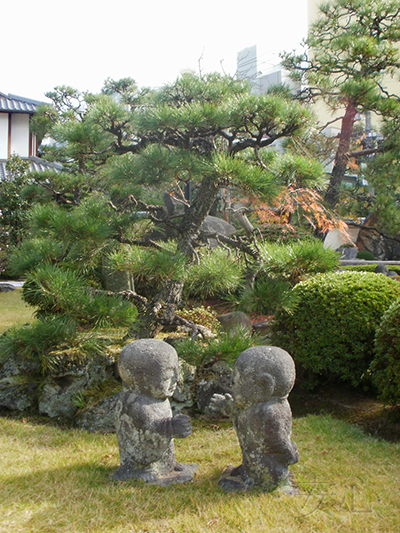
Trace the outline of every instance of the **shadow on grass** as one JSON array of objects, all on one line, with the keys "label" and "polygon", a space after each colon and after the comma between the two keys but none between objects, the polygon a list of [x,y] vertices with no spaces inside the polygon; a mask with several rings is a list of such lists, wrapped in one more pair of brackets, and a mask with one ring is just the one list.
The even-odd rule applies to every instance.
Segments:
[{"label": "shadow on grass", "polygon": [[[96,530],[106,530],[112,524],[112,530],[130,531],[129,526],[134,532],[139,524],[146,531],[146,522],[169,522],[174,519],[181,519],[183,514],[187,519],[194,515],[201,522],[204,516],[204,528],[215,510],[231,503],[235,505],[249,497],[249,493],[226,493],[218,487],[218,480],[221,470],[198,474],[192,482],[185,484],[174,484],[167,487],[146,484],[140,481],[115,482],[110,478],[117,468],[98,464],[79,464],[47,470],[39,470],[33,474],[12,476],[5,480],[0,491],[1,500],[6,509],[12,510],[25,505],[31,509],[29,518],[25,519],[25,530],[34,531],[39,524],[47,524],[47,532],[63,530],[70,524],[71,531]],[[259,494],[255,490],[251,496]]]},{"label": "shadow on grass", "polygon": [[298,418],[312,414],[329,414],[335,418],[357,425],[373,436],[379,437],[389,441],[395,442],[400,440],[400,406],[388,406],[376,399],[373,394],[352,388],[342,383],[331,383],[317,388],[311,392],[302,388],[297,382],[290,395],[289,400],[294,418]]}]

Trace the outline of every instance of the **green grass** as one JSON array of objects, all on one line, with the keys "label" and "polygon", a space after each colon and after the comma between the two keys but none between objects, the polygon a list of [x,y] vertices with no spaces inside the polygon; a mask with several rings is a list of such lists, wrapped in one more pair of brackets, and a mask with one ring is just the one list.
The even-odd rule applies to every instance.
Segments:
[{"label": "green grass", "polygon": [[115,435],[91,434],[83,430],[61,428],[21,419],[0,418],[0,532],[91,533],[106,532],[131,533],[263,532],[394,532],[400,530],[400,497],[398,480],[400,476],[400,445],[370,437],[354,426],[325,415],[312,415],[294,420],[293,435],[301,454],[300,462],[290,468],[299,487],[299,494],[292,497],[280,492],[266,494],[255,491],[247,493],[224,493],[217,485],[219,475],[226,465],[240,463],[240,452],[235,434],[230,425],[195,420],[193,434],[186,439],[176,440],[176,454],[179,461],[200,465],[195,480],[189,484],[166,487],[151,486],[137,481],[113,483],[109,478],[119,465],[118,449]]},{"label": "green grass", "polygon": [[22,290],[18,287],[15,291],[5,292],[0,292],[0,335],[12,326],[17,325],[22,325],[32,321],[33,317],[34,309],[23,302],[22,297]]}]

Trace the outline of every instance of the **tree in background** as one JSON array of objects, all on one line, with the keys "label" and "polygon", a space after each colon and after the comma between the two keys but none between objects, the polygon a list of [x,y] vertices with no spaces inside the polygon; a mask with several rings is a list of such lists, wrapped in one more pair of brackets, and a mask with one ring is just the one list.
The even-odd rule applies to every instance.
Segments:
[{"label": "tree in background", "polygon": [[[398,116],[400,100],[398,95],[390,94],[383,85],[385,77],[397,78],[400,67],[400,53],[398,45],[400,40],[400,4],[398,0],[335,0],[320,5],[320,15],[317,21],[312,24],[305,44],[307,48],[303,54],[287,53],[283,55],[283,64],[301,84],[303,88],[299,96],[311,102],[321,98],[335,112],[342,110],[341,126],[332,173],[324,198],[333,208],[339,202],[339,190],[349,162],[349,154],[350,142],[357,113],[372,112],[385,117]],[[375,152],[370,146],[365,146],[357,156]]]},{"label": "tree in background", "polygon": [[[318,162],[273,149],[274,142],[300,135],[311,123],[310,113],[285,90],[275,90],[260,96],[252,95],[244,82],[213,74],[201,77],[186,73],[174,83],[158,90],[138,89],[132,79],[108,80],[100,95],[82,94],[68,87],[61,87],[46,96],[52,97],[57,116],[48,114],[49,136],[53,141],[44,152],[47,158],[63,163],[65,172],[34,176],[39,201],[31,216],[31,230],[36,240],[25,244],[14,254],[13,269],[20,274],[31,273],[34,298],[38,302],[38,282],[34,271],[45,260],[57,266],[76,270],[79,275],[97,276],[99,266],[104,258],[112,271],[129,271],[138,281],[134,290],[125,291],[123,296],[136,302],[143,310],[142,336],[154,336],[160,325],[172,322],[182,297],[185,275],[191,265],[201,263],[210,238],[238,252],[249,267],[256,265],[260,258],[254,233],[243,237],[230,237],[205,231],[203,225],[205,218],[224,198],[225,191],[235,198],[250,197],[259,201],[271,201],[289,186],[312,187],[321,182],[323,175],[322,167]],[[144,294],[139,293],[141,279]],[[218,277],[224,283],[222,272]]]}]

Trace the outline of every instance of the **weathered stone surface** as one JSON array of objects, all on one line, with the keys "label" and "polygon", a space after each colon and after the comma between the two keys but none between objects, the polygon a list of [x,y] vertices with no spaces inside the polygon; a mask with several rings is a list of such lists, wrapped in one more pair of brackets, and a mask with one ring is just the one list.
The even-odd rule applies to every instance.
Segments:
[{"label": "weathered stone surface", "polygon": [[117,400],[115,414],[115,421],[120,457],[120,467],[113,476],[114,480],[140,479],[150,483],[165,485],[176,482],[183,482],[191,480],[197,467],[193,465],[183,465],[176,462],[173,437],[187,437],[191,432],[190,418],[183,414],[173,416],[169,400],[176,387],[178,376],[178,357],[174,347],[158,339],[141,339],[131,343],[122,350],[119,359],[119,371],[124,387]]},{"label": "weathered stone surface", "polygon": [[47,415],[51,417],[65,417],[72,418],[78,410],[77,396],[82,393],[96,383],[103,381],[109,377],[109,373],[113,373],[114,358],[109,354],[105,354],[102,356],[82,356],[75,358],[67,351],[60,354],[57,362],[45,378],[39,397],[39,412]]},{"label": "weathered stone surface", "polygon": [[37,395],[38,381],[26,376],[14,375],[13,376],[7,377],[0,380],[0,406],[12,410],[23,411],[36,405]]},{"label": "weathered stone surface", "polygon": [[196,401],[199,411],[206,414],[210,414],[211,412],[209,408],[210,401],[214,394],[220,394],[231,393],[232,389],[232,369],[225,362],[221,361],[216,363],[209,369],[207,378],[203,378],[196,384],[195,393]]},{"label": "weathered stone surface", "polygon": [[262,320],[253,323],[252,326],[254,333],[258,335],[268,336],[270,334],[271,330],[271,321],[269,320]]},{"label": "weathered stone surface", "polygon": [[194,404],[193,392],[192,388],[196,373],[196,368],[179,358],[179,368],[177,386],[170,400],[173,415],[190,409]]},{"label": "weathered stone surface", "polygon": [[341,247],[337,249],[341,254],[340,260],[355,260],[359,251],[357,247],[347,247],[345,248]]},{"label": "weathered stone surface", "polygon": [[[214,216],[208,215],[205,219],[201,227],[202,230],[208,233],[217,233],[227,237],[236,233],[236,228],[224,220]],[[208,242],[211,247],[215,247],[218,246],[218,241],[212,238],[208,238]]]},{"label": "weathered stone surface", "polygon": [[40,392],[38,405],[40,413],[45,414],[52,418],[59,417],[64,417],[71,418],[76,414],[78,407],[76,401],[76,397],[89,386],[86,376],[81,376],[65,375],[61,377],[47,378]]},{"label": "weathered stone surface", "polygon": [[244,313],[240,311],[237,311],[223,314],[218,317],[218,321],[220,322],[222,330],[227,332],[238,329],[248,334],[252,334],[252,324],[250,318]]},{"label": "weathered stone surface", "polygon": [[115,424],[115,409],[120,393],[117,393],[113,395],[105,398],[92,407],[78,414],[76,421],[78,426],[91,432],[106,433],[113,433],[116,431]]},{"label": "weathered stone surface", "polygon": [[40,365],[38,361],[33,359],[28,359],[25,357],[17,355],[11,355],[4,363],[0,370],[0,379],[23,374],[32,375],[36,374],[40,369]]},{"label": "weathered stone surface", "polygon": [[288,466],[297,462],[299,458],[297,447],[291,440],[291,412],[287,397],[294,384],[295,376],[295,368],[293,360],[287,352],[277,347],[259,346],[250,348],[241,353],[235,364],[233,374],[233,397],[229,394],[213,396],[211,404],[213,409],[232,414],[243,457],[242,464],[236,468],[228,467],[221,477],[219,484],[227,491],[246,490],[257,487],[269,492],[282,485],[290,486]]}]

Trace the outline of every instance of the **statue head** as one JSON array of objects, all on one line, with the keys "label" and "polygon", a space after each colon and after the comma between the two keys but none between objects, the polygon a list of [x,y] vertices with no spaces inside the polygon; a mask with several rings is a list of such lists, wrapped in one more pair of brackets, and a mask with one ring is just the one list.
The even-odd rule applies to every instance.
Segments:
[{"label": "statue head", "polygon": [[178,376],[178,358],[177,353],[172,346],[158,339],[139,339],[127,345],[120,353],[118,365],[120,376],[125,386],[138,392],[144,394],[163,400],[172,396],[177,384]]},{"label": "statue head", "polygon": [[233,393],[236,405],[240,409],[245,409],[256,403],[265,402],[273,398],[286,398],[293,387],[295,379],[295,368],[294,361],[288,353],[280,348],[267,346],[257,346],[244,350],[236,360],[233,372]]}]

